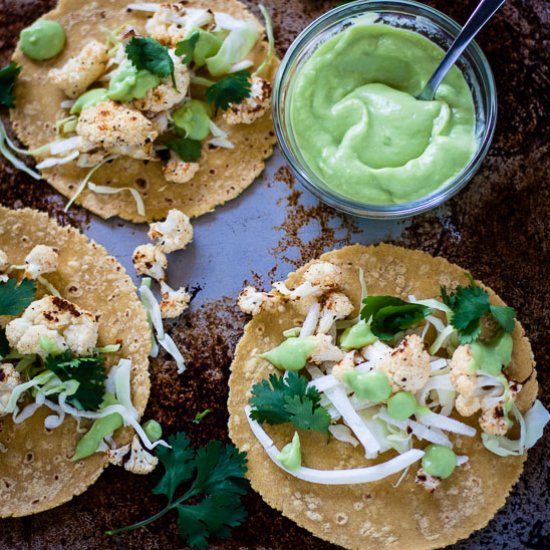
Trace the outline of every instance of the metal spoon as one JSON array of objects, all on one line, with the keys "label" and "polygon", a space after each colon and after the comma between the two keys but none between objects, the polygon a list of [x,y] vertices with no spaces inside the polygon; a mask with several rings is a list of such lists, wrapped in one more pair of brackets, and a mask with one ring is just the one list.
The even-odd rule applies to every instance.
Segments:
[{"label": "metal spoon", "polygon": [[504,4],[505,0],[481,0],[481,1],[464,26],[449,49],[424,88],[417,97],[417,99],[429,101],[433,100],[437,89],[448,72],[479,31],[502,5]]}]

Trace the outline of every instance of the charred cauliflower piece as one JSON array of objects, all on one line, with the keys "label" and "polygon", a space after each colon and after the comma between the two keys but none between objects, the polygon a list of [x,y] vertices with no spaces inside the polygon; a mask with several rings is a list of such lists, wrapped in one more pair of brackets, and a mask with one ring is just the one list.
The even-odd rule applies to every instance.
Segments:
[{"label": "charred cauliflower piece", "polygon": [[0,365],[0,418],[4,413],[5,409],[11,397],[14,388],[22,382],[20,375],[11,363],[4,363]]},{"label": "charred cauliflower piece", "polygon": [[53,84],[61,89],[69,98],[76,98],[80,95],[105,72],[108,61],[108,51],[105,45],[95,40],[92,40],[86,44],[78,55],[69,59],[62,68],[49,70],[49,77]]},{"label": "charred cauliflower piece", "polygon": [[148,19],[145,28],[146,32],[152,37],[165,45],[174,46],[186,37],[189,31],[194,28],[204,26],[214,22],[214,15],[211,10],[197,9],[187,9],[184,2],[176,2],[174,3],[161,3],[152,17]]},{"label": "charred cauliflower piece", "polygon": [[318,334],[314,336],[316,343],[316,347],[310,355],[309,359],[312,363],[321,364],[325,362],[338,362],[344,360],[345,354],[340,348],[333,344],[331,336],[323,334]]},{"label": "charred cauliflower piece", "polygon": [[472,355],[470,345],[461,345],[455,351],[449,364],[451,369],[450,374],[451,383],[458,393],[455,403],[455,407],[461,416],[470,416],[480,410],[481,406],[481,397],[478,391],[477,374],[469,368],[472,362]]},{"label": "charred cauliflower piece", "polygon": [[161,251],[159,247],[152,244],[144,244],[135,248],[132,258],[134,266],[138,275],[147,275],[158,281],[162,280],[166,277],[164,271],[167,267],[167,259],[165,254]]},{"label": "charred cauliflower piece", "polygon": [[321,315],[318,328],[318,333],[327,333],[332,327],[335,321],[344,319],[350,315],[353,311],[353,305],[347,296],[342,293],[332,293],[328,295],[321,311]]},{"label": "charred cauliflower piece", "polygon": [[163,281],[161,281],[161,291],[162,301],[160,302],[161,318],[174,318],[179,316],[188,308],[191,297],[183,287],[177,290],[173,289]]},{"label": "charred cauliflower piece", "polygon": [[440,478],[433,476],[429,474],[422,468],[420,468],[417,473],[415,479],[415,483],[421,486],[430,493],[433,493],[439,486],[441,482]]},{"label": "charred cauliflower piece", "polygon": [[182,160],[176,155],[172,153],[169,161],[163,166],[163,170],[165,178],[168,181],[179,184],[186,183],[192,179],[199,170],[200,166],[198,162],[186,162]]},{"label": "charred cauliflower piece", "polygon": [[276,295],[269,293],[259,291],[251,286],[246,286],[240,294],[238,300],[238,305],[242,312],[255,316],[264,309],[269,307],[278,303],[278,299]]},{"label": "charred cauliflower piece", "polygon": [[87,356],[92,354],[98,340],[98,325],[93,314],[62,298],[51,296],[46,296],[41,299],[31,303],[24,312],[22,316],[9,322],[5,329],[7,338],[11,348],[22,354],[37,354],[44,357],[47,353],[41,347],[41,339],[45,338],[62,350],[70,349],[76,356]]},{"label": "charred cauliflower piece", "polygon": [[101,148],[111,154],[128,156],[135,159],[148,160],[155,158],[153,143],[158,134],[154,129],[153,124],[140,112],[125,105],[111,101],[106,101],[84,109],[81,114],[76,129],[77,134],[89,143]]},{"label": "charred cauliflower piece", "polygon": [[36,245],[25,258],[25,263],[26,267],[24,275],[30,279],[35,279],[40,276],[49,273],[56,272],[58,265],[58,253],[54,248],[43,245]]},{"label": "charred cauliflower piece", "polygon": [[139,437],[135,435],[132,440],[129,457],[124,464],[125,469],[135,474],[149,474],[155,469],[158,463],[158,458],[154,456],[142,447]]},{"label": "charred cauliflower piece", "polygon": [[258,76],[252,78],[251,83],[251,95],[239,103],[230,105],[224,116],[229,125],[246,124],[251,124],[260,118],[270,109],[271,103],[272,88],[270,82]]},{"label": "charred cauliflower piece", "polygon": [[427,383],[430,373],[430,355],[424,350],[423,341],[418,335],[409,335],[402,341],[400,345],[389,354],[383,357],[377,364],[377,368],[387,375],[393,392],[402,391],[417,392]]},{"label": "charred cauliflower piece", "polygon": [[168,110],[185,100],[190,82],[190,76],[188,67],[183,63],[180,57],[170,52],[174,65],[174,71],[175,87],[171,77],[164,79],[162,83],[146,92],[145,98],[133,100],[133,106],[141,111],[146,111],[150,113],[160,113]]},{"label": "charred cauliflower piece", "polygon": [[159,249],[166,254],[178,250],[183,250],[193,240],[193,229],[189,217],[182,212],[176,209],[171,209],[168,213],[167,217],[164,222],[157,222],[150,224],[150,229],[147,236],[152,240],[157,240]]}]

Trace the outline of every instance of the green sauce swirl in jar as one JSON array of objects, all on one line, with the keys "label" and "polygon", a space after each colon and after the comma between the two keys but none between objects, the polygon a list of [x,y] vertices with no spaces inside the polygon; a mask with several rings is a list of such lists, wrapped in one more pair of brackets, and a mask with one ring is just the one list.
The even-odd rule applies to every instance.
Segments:
[{"label": "green sauce swirl in jar", "polygon": [[474,102],[469,88],[460,70],[454,66],[440,86],[433,101],[420,101],[415,99],[443,56],[441,48],[420,34],[382,24],[370,24],[359,21],[322,44],[304,63],[297,74],[290,107],[290,117],[297,145],[311,170],[332,189],[353,200],[374,205],[399,204],[424,197],[454,178],[468,165],[476,150]]}]

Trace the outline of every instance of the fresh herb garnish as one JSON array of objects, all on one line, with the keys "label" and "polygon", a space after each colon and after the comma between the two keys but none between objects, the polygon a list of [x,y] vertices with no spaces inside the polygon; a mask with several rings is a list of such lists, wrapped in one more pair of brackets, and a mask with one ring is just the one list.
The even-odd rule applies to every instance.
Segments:
[{"label": "fresh herb garnish", "polygon": [[84,410],[93,411],[98,409],[102,402],[105,392],[105,381],[107,377],[105,373],[104,364],[104,358],[101,356],[81,357],[74,357],[69,350],[59,354],[48,355],[44,362],[44,368],[55,373],[61,381],[75,380],[80,383],[76,392],[67,400]]},{"label": "fresh herb garnish", "polygon": [[168,49],[155,39],[148,37],[133,37],[127,45],[125,49],[127,55],[129,59],[138,70],[146,70],[155,75],[164,78],[171,76],[174,81],[174,64],[172,59],[169,54]]},{"label": "fresh herb garnish", "polygon": [[250,71],[242,70],[229,75],[214,84],[205,90],[205,96],[208,102],[213,105],[215,112],[219,109],[223,111],[227,110],[232,103],[238,103],[251,96],[251,83],[250,79],[251,75]]},{"label": "fresh herb garnish", "polygon": [[274,374],[269,375],[269,381],[264,379],[260,384],[255,384],[252,388],[252,394],[249,403],[252,408],[251,418],[261,423],[266,422],[270,424],[280,424],[289,422],[299,429],[327,432],[330,424],[330,417],[327,411],[320,404],[321,394],[313,387],[307,388],[308,382],[307,378],[295,372],[288,372],[287,380]]},{"label": "fresh herb garnish", "polygon": [[457,330],[460,344],[467,344],[476,340],[481,332],[481,318],[489,312],[497,322],[506,332],[510,333],[514,330],[516,313],[515,309],[511,307],[490,305],[488,292],[476,285],[473,278],[469,276],[471,282],[468,287],[459,286],[456,291],[449,294],[445,287],[441,287],[441,295],[443,302],[453,311],[451,323]]},{"label": "fresh herb garnish", "polygon": [[33,302],[36,291],[36,285],[34,281],[26,279],[22,280],[18,285],[15,278],[11,278],[5,283],[0,283],[0,315],[9,315],[11,316],[18,315]]},{"label": "fresh herb garnish", "polygon": [[201,155],[201,143],[202,142],[188,138],[180,137],[169,140],[164,144],[178,155],[183,162],[193,162],[199,159]]},{"label": "fresh herb garnish", "polygon": [[191,62],[198,42],[200,37],[200,33],[195,30],[184,40],[177,43],[175,51],[176,55],[182,56],[182,62],[188,66]]},{"label": "fresh herb garnish", "polygon": [[[172,448],[157,447],[156,453],[164,469],[164,474],[153,490],[154,494],[167,496],[168,503],[161,511],[147,519],[132,525],[107,532],[109,536],[148,525],[172,510],[177,510],[179,532],[189,546],[203,550],[207,548],[209,537],[227,538],[231,534],[231,529],[243,523],[247,515],[240,498],[247,490],[248,484],[244,476],[246,472],[246,454],[238,451],[232,444],[224,445],[218,441],[212,441],[206,446],[194,451],[185,433],[180,433],[167,439]],[[179,497],[175,494],[185,482],[190,482],[187,489]],[[193,504],[185,503],[193,498]]]},{"label": "fresh herb garnish", "polygon": [[0,69],[0,106],[9,107],[14,107],[14,97],[12,93],[16,80],[23,67],[12,61],[10,64]]},{"label": "fresh herb garnish", "polygon": [[210,408],[209,410],[208,408],[200,412],[198,412],[195,416],[194,420],[193,421],[194,424],[199,424],[208,414],[212,412]]},{"label": "fresh herb garnish", "polygon": [[397,297],[389,296],[370,296],[363,301],[364,306],[361,311],[361,318],[370,323],[371,332],[381,340],[385,341],[392,340],[396,334],[405,330],[418,323],[431,313],[431,309],[424,305],[406,302]]}]

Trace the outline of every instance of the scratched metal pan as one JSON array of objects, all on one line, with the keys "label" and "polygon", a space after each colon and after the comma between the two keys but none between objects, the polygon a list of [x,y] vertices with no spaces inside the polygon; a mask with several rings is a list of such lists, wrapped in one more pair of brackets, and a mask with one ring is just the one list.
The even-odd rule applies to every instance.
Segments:
[{"label": "scratched metal pan", "polygon": [[[384,240],[438,254],[469,269],[515,307],[531,339],[539,369],[542,401],[550,406],[550,359],[548,299],[550,284],[547,274],[550,257],[550,187],[548,183],[549,156],[546,138],[548,66],[545,62],[544,40],[549,40],[547,8],[542,0],[510,0],[478,38],[493,67],[499,91],[500,114],[495,142],[479,173],[464,191],[440,210],[403,222],[361,221],[336,213],[296,186],[278,151],[268,163],[265,173],[237,199],[195,221],[195,240],[188,250],[172,255],[169,271],[169,282],[189,286],[195,294],[190,313],[168,327],[187,359],[188,371],[177,377],[175,365],[164,356],[152,361],[152,398],[145,416],[159,419],[168,432],[186,430],[195,444],[203,444],[212,437],[228,441],[226,404],[228,368],[246,319],[235,307],[235,298],[246,281],[264,287],[325,250],[356,242],[367,244]],[[150,495],[153,481],[112,467],[85,493],[53,511],[26,518],[0,521],[0,549],[185,548],[178,536],[175,517],[166,517],[145,529],[108,540],[102,532],[147,517],[162,507],[162,499]],[[456,549],[550,549],[550,439],[549,434],[530,452],[525,471],[505,506],[485,529],[452,547]],[[43,182],[35,182],[0,161],[0,203],[13,207],[30,206],[45,210],[65,223],[71,223],[102,244],[130,270],[132,248],[146,241],[146,228],[115,220],[103,221],[77,208],[63,215],[64,200]],[[230,549],[291,548],[323,550],[336,547],[320,541],[265,505],[253,492],[244,500],[251,517],[227,541],[216,541],[214,547]],[[337,2],[305,0],[273,0],[265,2],[273,14],[279,52],[282,56],[289,43],[307,23]],[[21,29],[54,6],[55,0],[0,0],[0,63],[6,63]],[[462,23],[473,8],[476,0],[456,2],[437,1],[429,3]],[[199,426],[192,423],[195,414],[209,407],[212,411]]]}]

